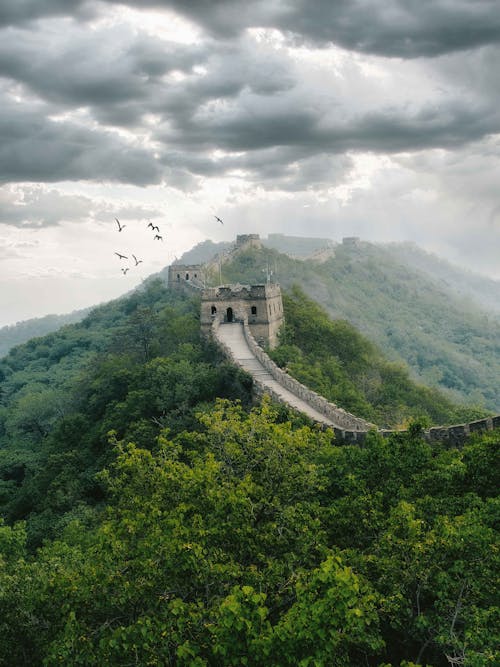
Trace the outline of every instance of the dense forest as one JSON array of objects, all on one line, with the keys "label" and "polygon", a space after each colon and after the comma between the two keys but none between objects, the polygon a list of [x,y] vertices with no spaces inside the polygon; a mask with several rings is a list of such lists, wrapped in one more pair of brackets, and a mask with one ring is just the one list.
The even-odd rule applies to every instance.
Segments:
[{"label": "dense forest", "polygon": [[[494,666],[500,659],[495,583],[498,572],[498,432],[472,438],[461,450],[424,442],[420,427],[440,410],[457,415],[458,408],[435,392],[417,387],[346,322],[334,322],[296,289],[285,298],[286,325],[276,359],[341,400],[388,419],[407,419],[412,400],[418,407],[408,432],[386,440],[373,432],[363,447],[344,445],[306,419],[266,400],[253,404],[250,377],[224,361],[215,345],[199,339],[199,301],[167,291],[159,281],[150,283],[145,290],[96,309],[81,322],[15,348],[0,364],[0,504],[4,521],[0,528],[0,665],[104,665],[407,666]],[[354,393],[354,385],[364,376],[366,391]],[[323,374],[311,362],[318,355]]]}]

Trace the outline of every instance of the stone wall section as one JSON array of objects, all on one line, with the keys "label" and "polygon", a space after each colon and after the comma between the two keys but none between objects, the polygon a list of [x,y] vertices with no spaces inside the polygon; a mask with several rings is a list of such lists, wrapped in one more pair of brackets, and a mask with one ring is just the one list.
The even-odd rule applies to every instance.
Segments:
[{"label": "stone wall section", "polygon": [[329,402],[323,397],[306,387],[277,366],[257,343],[249,327],[248,322],[244,321],[243,325],[245,338],[252,352],[264,367],[279,384],[306,402],[316,410],[332,421],[338,424],[343,428],[347,430],[366,432],[375,426],[364,420],[353,415],[333,404]]},{"label": "stone wall section", "polygon": [[[248,322],[244,318],[243,323],[245,338],[253,354],[270,374],[279,384],[293,393],[327,418],[338,424],[341,428],[333,428],[336,438],[349,444],[353,443],[362,444],[370,430],[377,430],[384,438],[405,431],[401,430],[379,429],[374,425],[349,413],[303,385],[278,367],[258,344],[251,332]],[[424,431],[423,436],[429,442],[443,441],[451,446],[461,446],[474,433],[485,432],[500,428],[500,416],[494,416],[464,424],[431,428]],[[275,401],[282,402],[282,398],[263,383],[257,377],[253,377],[254,391],[259,397],[267,393]],[[218,317],[213,320],[211,327],[212,334],[229,360],[236,364],[238,363],[231,351],[217,336],[217,331],[220,325],[220,321]]]},{"label": "stone wall section", "polygon": [[[267,342],[272,348],[277,341],[277,334],[283,319],[283,313],[279,286],[266,285],[250,287],[264,289],[265,294],[246,294],[235,309],[235,317],[243,322],[245,338],[254,355],[277,382],[303,400],[316,410],[343,428],[333,428],[337,438],[349,443],[362,443],[370,430],[376,430],[385,437],[404,431],[381,429],[333,404],[303,385],[279,368],[269,357],[258,343]],[[429,442],[443,441],[453,446],[459,446],[475,433],[485,432],[500,428],[500,415],[462,424],[432,427],[422,433]],[[205,278],[211,264],[203,265],[173,265],[169,267],[168,282],[170,289],[178,289],[192,293],[203,293],[202,302],[209,291],[205,289]],[[217,257],[212,264],[216,266],[249,247],[259,247],[260,241],[257,234],[238,236],[238,242],[222,257]],[[211,333],[231,361],[237,363],[231,352],[217,337],[220,313],[215,316],[202,308],[202,329],[206,333]],[[269,393],[274,400],[281,402],[282,398],[254,377],[254,387],[257,394]],[[220,305],[223,309],[234,305],[234,295],[225,304],[225,300],[219,292]],[[257,317],[252,317],[250,299],[261,301],[257,306]],[[359,238],[343,238],[344,245],[356,246],[359,242]],[[267,303],[266,307],[271,309],[261,321],[262,310],[260,306]],[[220,288],[214,288],[214,298]],[[277,288],[277,294],[272,293],[273,288]]]}]

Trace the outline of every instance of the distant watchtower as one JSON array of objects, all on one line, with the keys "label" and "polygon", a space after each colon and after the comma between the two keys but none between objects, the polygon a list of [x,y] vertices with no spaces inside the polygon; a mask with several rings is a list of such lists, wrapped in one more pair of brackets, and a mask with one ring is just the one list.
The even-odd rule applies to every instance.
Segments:
[{"label": "distant watchtower", "polygon": [[284,320],[280,286],[276,284],[262,284],[258,285],[226,285],[202,290],[201,317],[201,325],[202,333],[209,335],[214,318],[219,318],[221,323],[242,322],[247,321],[251,332],[258,343],[262,345],[267,345],[272,349],[278,344],[277,335]]},{"label": "distant watchtower", "polygon": [[262,243],[259,234],[241,234],[236,236],[236,249],[247,249],[251,247],[253,248],[260,249],[262,248]]},{"label": "distant watchtower", "polygon": [[205,285],[205,279],[203,267],[200,265],[182,265],[178,264],[169,266],[168,273],[168,283],[169,289],[202,289]]}]

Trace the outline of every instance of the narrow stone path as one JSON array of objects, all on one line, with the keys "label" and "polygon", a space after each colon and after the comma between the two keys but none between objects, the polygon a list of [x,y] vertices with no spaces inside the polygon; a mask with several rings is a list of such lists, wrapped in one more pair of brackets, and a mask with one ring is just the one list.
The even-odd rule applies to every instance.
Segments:
[{"label": "narrow stone path", "polygon": [[242,323],[220,323],[216,336],[231,352],[236,363],[251,375],[257,381],[262,384],[281,399],[285,403],[316,421],[332,426],[339,426],[311,407],[308,403],[280,385],[253,354],[245,338]]}]

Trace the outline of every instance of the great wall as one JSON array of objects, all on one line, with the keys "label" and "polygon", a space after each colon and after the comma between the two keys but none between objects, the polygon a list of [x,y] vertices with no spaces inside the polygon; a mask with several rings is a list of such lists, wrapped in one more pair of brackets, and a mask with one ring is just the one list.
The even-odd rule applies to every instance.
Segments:
[{"label": "great wall", "polygon": [[[219,271],[222,264],[250,247],[261,247],[258,235],[252,234],[238,236],[232,248],[205,265],[172,265],[169,269],[168,280],[169,288],[198,293],[201,297],[201,328],[202,334],[213,338],[231,361],[252,375],[254,391],[257,395],[269,394],[276,401],[284,403],[322,425],[333,429],[336,438],[349,443],[362,443],[370,431],[375,430],[385,437],[402,431],[382,429],[342,409],[303,385],[275,364],[262,347],[265,345],[272,349],[277,343],[277,335],[283,321],[283,310],[280,287],[276,284],[246,285],[222,285],[206,288],[206,274]],[[422,432],[427,441],[443,441],[453,445],[460,445],[473,433],[492,430],[500,427],[500,415],[467,423],[448,426],[436,426]],[[348,243],[355,243],[357,239],[348,238]]]}]

